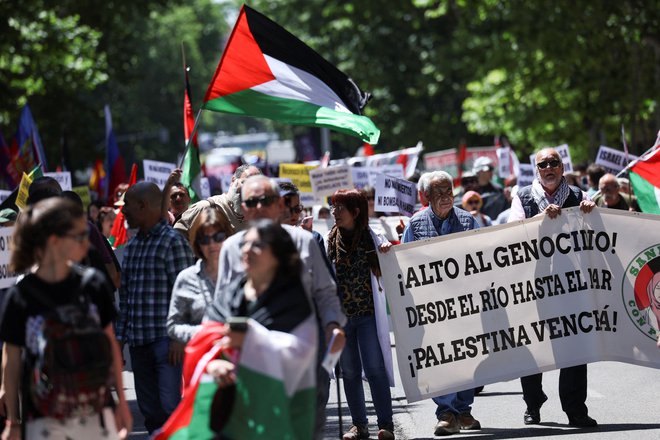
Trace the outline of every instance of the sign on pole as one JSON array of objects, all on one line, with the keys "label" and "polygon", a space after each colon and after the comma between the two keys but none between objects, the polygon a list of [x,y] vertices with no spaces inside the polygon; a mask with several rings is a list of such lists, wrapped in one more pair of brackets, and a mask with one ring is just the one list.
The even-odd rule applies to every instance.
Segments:
[{"label": "sign on pole", "polygon": [[350,165],[342,165],[324,168],[317,168],[309,171],[309,175],[313,193],[318,200],[324,197],[330,196],[340,189],[353,189],[353,185],[352,174]]},{"label": "sign on pole", "polygon": [[417,192],[417,188],[415,183],[378,173],[375,188],[375,210],[382,212],[394,212],[409,216],[413,215],[415,208]]},{"label": "sign on pole", "polygon": [[595,163],[603,167],[608,173],[617,174],[626,167],[628,163],[638,159],[638,156],[628,154],[628,161],[626,159],[626,153],[606,146],[600,146],[599,150],[596,157]]},{"label": "sign on pole", "polygon": [[151,160],[143,159],[144,175],[145,181],[155,183],[162,191],[169,176],[176,167],[176,164],[172,163]]},{"label": "sign on pole", "polygon": [[9,265],[12,249],[12,238],[14,230],[14,227],[0,227],[0,289],[11,287],[15,282],[18,274],[14,273],[9,270]]},{"label": "sign on pole", "polygon": [[58,181],[63,191],[72,191],[72,185],[71,174],[68,170],[63,172],[48,172],[44,173],[44,177],[45,176],[51,177]]}]

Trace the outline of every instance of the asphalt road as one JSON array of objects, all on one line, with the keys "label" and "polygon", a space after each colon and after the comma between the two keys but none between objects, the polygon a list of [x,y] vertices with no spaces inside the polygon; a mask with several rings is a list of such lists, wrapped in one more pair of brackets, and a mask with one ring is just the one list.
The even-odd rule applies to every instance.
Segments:
[{"label": "asphalt road", "polygon": [[[563,440],[576,439],[585,440],[660,439],[660,415],[658,411],[660,391],[660,370],[613,362],[602,362],[588,365],[589,383],[587,404],[589,408],[589,414],[600,423],[596,429],[578,429],[569,427],[558,398],[558,371],[545,373],[543,381],[545,391],[549,398],[541,410],[542,424],[535,426],[525,426],[522,419],[525,408],[518,380],[487,385],[482,393],[475,398],[473,414],[482,423],[482,430],[452,435],[451,438],[489,439],[539,439],[557,437]],[[432,435],[435,423],[435,405],[429,400],[408,404],[402,388],[398,386],[392,390],[394,413],[395,432],[397,439],[421,440],[439,438]],[[331,397],[326,411],[328,420],[324,434],[325,439],[339,439],[341,430],[339,424],[336,384],[333,380],[331,384]],[[143,440],[148,438],[135,401],[132,374],[128,370],[124,375],[126,391],[135,418],[134,431],[129,438],[133,440]],[[376,438],[376,419],[366,382],[364,382],[372,438]],[[341,392],[343,429],[350,427],[350,418],[342,388]]]}]

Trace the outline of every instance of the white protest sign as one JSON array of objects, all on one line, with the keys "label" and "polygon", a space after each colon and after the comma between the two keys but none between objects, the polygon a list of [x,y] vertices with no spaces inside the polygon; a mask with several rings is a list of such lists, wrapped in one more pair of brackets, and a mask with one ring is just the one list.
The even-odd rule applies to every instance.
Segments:
[{"label": "white protest sign", "polygon": [[12,238],[14,230],[14,227],[0,227],[0,289],[8,288],[14,285],[18,274],[14,273],[9,270],[9,265],[12,249]]},{"label": "white protest sign", "polygon": [[[557,220],[542,216],[503,225],[457,233],[393,247],[387,254],[378,254],[393,326],[400,374],[408,402],[560,368],[607,360],[660,368],[660,351],[657,347],[660,289],[660,216],[613,210],[597,210],[585,215],[577,208],[564,208]],[[630,234],[632,230],[646,233]]]},{"label": "white protest sign", "polygon": [[496,150],[498,161],[498,175],[504,179],[513,173],[511,167],[511,149],[508,147],[501,147]]},{"label": "white protest sign", "polygon": [[351,166],[347,165],[341,165],[324,168],[317,168],[309,171],[312,190],[317,199],[330,196],[337,190],[342,189],[353,189]]},{"label": "white protest sign", "polygon": [[220,176],[220,178],[222,191],[225,193],[228,192],[229,189],[231,185],[231,180],[233,176],[232,174],[224,174]]},{"label": "white protest sign", "polygon": [[[572,160],[570,154],[569,146],[566,144],[562,144],[562,145],[552,148],[557,151],[562,159],[562,161],[564,168],[564,173],[573,172]],[[530,162],[533,167],[537,166],[536,165],[536,153],[530,155]]]},{"label": "white protest sign", "polygon": [[401,164],[390,164],[388,165],[370,167],[353,167],[352,170],[353,184],[355,189],[361,189],[367,186],[375,187],[377,175],[380,173],[390,176],[396,177],[401,179],[405,179],[403,165]]},{"label": "white protest sign", "polygon": [[625,168],[629,163],[639,158],[634,155],[628,155],[628,161],[626,161],[626,153],[606,146],[600,146],[599,150],[596,157],[595,163],[601,166],[609,173],[616,174]]},{"label": "white protest sign", "polygon": [[200,180],[200,193],[201,191],[200,198],[202,199],[206,199],[211,196],[211,193],[209,179],[206,177],[201,177]]},{"label": "white protest sign", "polygon": [[521,163],[519,165],[519,173],[517,179],[517,183],[520,189],[525,186],[531,185],[535,177],[535,170],[533,165]]},{"label": "white protest sign", "polygon": [[375,186],[375,210],[381,212],[397,212],[409,216],[413,215],[416,202],[417,190],[416,184],[411,182],[382,174],[378,174]]},{"label": "white protest sign", "polygon": [[48,172],[44,173],[44,177],[45,176],[51,177],[58,181],[63,191],[72,191],[72,185],[71,174],[68,170],[63,172]]},{"label": "white protest sign", "polygon": [[0,203],[4,202],[7,198],[11,195],[12,191],[6,190],[0,190]]},{"label": "white protest sign", "polygon": [[144,180],[148,182],[154,182],[162,191],[168,178],[172,171],[176,168],[176,164],[172,163],[151,160],[143,159],[144,176]]}]

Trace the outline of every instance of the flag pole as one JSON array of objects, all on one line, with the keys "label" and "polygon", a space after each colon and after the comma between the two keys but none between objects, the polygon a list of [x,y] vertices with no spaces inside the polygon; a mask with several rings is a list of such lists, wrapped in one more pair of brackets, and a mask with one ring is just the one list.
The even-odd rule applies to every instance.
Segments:
[{"label": "flag pole", "polygon": [[[186,145],[183,156],[182,155],[177,167],[180,169],[183,165],[183,161],[184,161],[197,130],[200,118],[202,112],[202,108],[200,107],[195,118],[195,122]],[[185,42],[181,41],[181,48],[183,65],[184,75],[184,87],[187,87],[186,77],[186,73],[188,69],[186,62],[184,43]]]},{"label": "flag pole", "polygon": [[641,160],[648,154],[654,150],[659,146],[660,146],[660,132],[659,130],[655,143],[654,141],[654,145],[647,150],[635,160],[630,163],[615,176],[618,177],[621,175],[634,165]]}]

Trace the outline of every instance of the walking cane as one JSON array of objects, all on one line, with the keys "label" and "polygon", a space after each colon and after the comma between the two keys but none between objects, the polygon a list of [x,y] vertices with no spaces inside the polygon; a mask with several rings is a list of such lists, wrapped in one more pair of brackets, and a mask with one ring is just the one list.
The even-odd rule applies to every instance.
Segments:
[{"label": "walking cane", "polygon": [[344,430],[343,429],[342,413],[341,404],[341,391],[339,382],[341,374],[340,375],[341,371],[339,365],[336,365],[335,368],[336,394],[337,393],[338,416],[339,432],[339,439],[341,440],[343,435],[342,434]]}]

